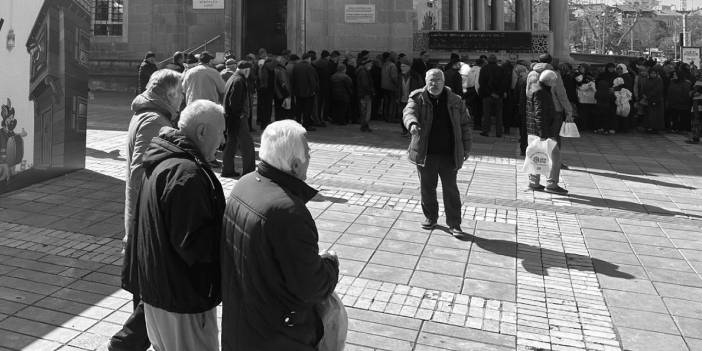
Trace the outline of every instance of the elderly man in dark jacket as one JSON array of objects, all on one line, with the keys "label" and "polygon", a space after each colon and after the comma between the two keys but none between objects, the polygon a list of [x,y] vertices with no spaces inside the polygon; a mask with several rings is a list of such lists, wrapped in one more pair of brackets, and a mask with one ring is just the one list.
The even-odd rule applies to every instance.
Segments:
[{"label": "elderly man in dark jacket", "polygon": [[227,140],[225,148],[223,152],[223,165],[221,177],[232,178],[239,175],[234,169],[234,162],[237,146],[241,152],[242,160],[242,174],[247,174],[254,171],[255,167],[255,150],[252,138],[246,122],[252,111],[251,93],[248,80],[252,66],[248,61],[240,61],[234,74],[227,83],[225,90],[225,94],[223,105],[225,112]]},{"label": "elderly man in dark jacket", "polygon": [[333,292],[338,279],[339,268],[336,254],[329,252],[319,254],[318,235],[314,220],[305,204],[318,193],[304,182],[310,159],[305,129],[295,121],[285,120],[271,123],[261,135],[260,162],[257,171],[244,177],[236,184],[229,197],[225,215],[222,239],[221,266],[223,288],[222,351],[250,350],[265,351],[291,350],[314,351],[323,335],[323,324],[315,307]]},{"label": "elderly man in dark jacket", "polygon": [[[533,80],[534,75],[531,75],[531,80],[527,82],[526,95],[526,114],[527,134],[537,136],[542,140],[551,139],[556,144],[556,138],[559,134],[562,121],[560,115],[557,114],[553,96],[552,89],[558,82],[559,78],[556,72],[549,70],[544,70],[539,75],[538,82]],[[555,145],[554,146],[551,156],[552,165],[545,189],[549,193],[566,194],[569,192],[558,185],[560,173],[560,169],[561,160],[559,147]],[[544,190],[544,186],[540,184],[540,175],[536,174],[529,174],[529,188],[533,190]]]},{"label": "elderly man in dark jacket", "polygon": [[501,137],[504,131],[503,124],[503,101],[507,96],[507,87],[503,69],[497,65],[497,59],[495,55],[490,55],[485,66],[481,68],[479,76],[479,95],[482,99],[483,111],[482,131],[481,135],[488,136],[492,125],[492,117],[495,116],[496,136]]},{"label": "elderly man in dark jacket", "polygon": [[298,63],[292,68],[292,85],[294,88],[293,92],[296,102],[298,121],[309,131],[314,131],[313,120],[315,96],[319,88],[319,80],[317,72],[311,64],[311,54],[306,53]]},{"label": "elderly man in dark jacket", "polygon": [[348,115],[351,101],[354,92],[353,83],[350,77],[346,73],[346,65],[342,63],[343,64],[338,64],[337,72],[332,76],[331,81],[332,111],[333,123],[341,125],[346,125],[348,122]]},{"label": "elderly man in dark jacket", "polygon": [[[183,96],[181,85],[182,75],[172,70],[165,69],[156,72],[151,77],[148,90],[137,96],[132,102],[131,108],[134,112],[128,128],[125,187],[125,209],[124,213],[125,233],[123,240],[124,247],[134,236],[132,224],[144,173],[143,161],[152,139],[158,135],[161,128],[171,126],[171,121],[176,118]],[[143,303],[141,303],[138,289],[133,289],[133,312],[125,322],[123,328],[112,337],[107,346],[108,351],[125,351],[129,350],[142,351],[146,350],[150,344],[148,340],[145,322]]]},{"label": "elderly man in dark jacket", "polygon": [[197,100],[183,110],[179,123],[179,129],[163,128],[159,137],[153,139],[143,161],[144,175],[133,226],[135,235],[126,248],[122,287],[132,292],[138,291],[143,301],[148,336],[156,350],[180,351],[193,350],[215,351],[219,349],[216,307],[221,301],[221,277],[219,271],[219,251],[221,226],[225,203],[222,187],[208,165],[222,141],[225,124],[222,107],[210,101]]},{"label": "elderly man in dark jacket", "polygon": [[430,69],[426,75],[426,86],[422,89],[412,92],[403,113],[403,122],[412,135],[409,150],[409,160],[416,165],[420,180],[422,208],[426,219],[421,225],[424,229],[431,230],[437,225],[439,213],[436,191],[438,178],[441,178],[447,225],[453,235],[461,235],[461,209],[460,194],[457,185],[457,173],[469,155],[471,144],[471,133],[468,113],[460,97],[444,87],[444,73],[438,69]]},{"label": "elderly man in dark jacket", "polygon": [[144,92],[152,74],[158,70],[158,68],[155,63],[155,54],[149,50],[146,54],[143,60],[138,69],[138,76],[139,80],[138,93]]}]

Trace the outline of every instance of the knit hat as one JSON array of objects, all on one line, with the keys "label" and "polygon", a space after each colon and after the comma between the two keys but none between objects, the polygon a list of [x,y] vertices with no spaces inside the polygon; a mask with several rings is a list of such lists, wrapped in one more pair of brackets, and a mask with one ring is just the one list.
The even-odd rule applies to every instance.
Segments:
[{"label": "knit hat", "polygon": [[539,78],[539,82],[540,82],[548,86],[553,86],[558,78],[557,74],[554,71],[550,70],[545,70],[540,74]]},{"label": "knit hat", "polygon": [[613,84],[614,87],[617,87],[624,84],[624,80],[620,77],[614,79]]},{"label": "knit hat", "polygon": [[622,74],[624,74],[628,73],[628,69],[626,65],[622,63],[621,63],[617,65],[617,68],[621,68],[622,70]]},{"label": "knit hat", "polygon": [[238,69],[242,69],[251,68],[252,66],[250,62],[245,60],[240,60],[237,66]]}]

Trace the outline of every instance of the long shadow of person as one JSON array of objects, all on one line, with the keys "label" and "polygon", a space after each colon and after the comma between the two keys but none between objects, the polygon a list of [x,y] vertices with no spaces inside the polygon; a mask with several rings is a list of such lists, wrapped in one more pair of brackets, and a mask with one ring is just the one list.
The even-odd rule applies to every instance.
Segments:
[{"label": "long shadow of person", "polygon": [[568,253],[526,244],[520,244],[512,241],[496,239],[487,239],[468,234],[464,234],[460,236],[456,236],[456,239],[466,242],[471,242],[483,249],[499,255],[517,258],[522,261],[522,266],[530,273],[548,276],[548,268],[557,268],[574,269],[582,271],[592,271],[612,277],[626,279],[635,279],[633,275],[619,270],[619,266],[610,262],[595,258],[578,254]]},{"label": "long shadow of person", "polygon": [[330,196],[326,196],[319,192],[316,196],[311,199],[311,201],[316,202],[320,202],[329,201],[333,203],[345,203],[349,200],[342,198]]},{"label": "long shadow of person", "polygon": [[678,216],[694,218],[702,218],[702,216],[675,211],[671,211],[657,206],[646,204],[641,204],[627,201],[604,198],[590,196],[570,193],[568,196],[571,202],[583,204],[605,209],[607,208],[611,208],[648,214],[654,214],[673,217],[674,216]]},{"label": "long shadow of person", "polygon": [[87,146],[86,151],[87,156],[94,157],[98,158],[111,159],[119,161],[124,161],[127,159],[122,158],[120,155],[120,150],[116,149],[109,152],[88,147]]},{"label": "long shadow of person", "polygon": [[571,168],[570,171],[572,171],[605,177],[640,183],[643,183],[673,188],[678,188],[691,190],[695,190],[697,188],[689,186],[652,179],[647,178],[643,178],[619,173],[611,173],[603,172],[591,171],[580,169]]}]

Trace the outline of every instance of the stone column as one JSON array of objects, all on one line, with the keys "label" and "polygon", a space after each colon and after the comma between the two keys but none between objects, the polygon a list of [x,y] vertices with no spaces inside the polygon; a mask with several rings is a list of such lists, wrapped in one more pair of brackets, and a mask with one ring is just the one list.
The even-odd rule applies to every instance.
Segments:
[{"label": "stone column", "polygon": [[474,0],[475,7],[475,18],[474,16],[475,29],[479,31],[483,31],[487,30],[486,22],[487,18],[486,3],[487,0]]},{"label": "stone column", "polygon": [[471,21],[472,15],[471,17],[473,7],[472,4],[472,0],[460,0],[462,1],[462,5],[463,29],[464,30],[468,31],[473,29],[472,22],[474,21]]},{"label": "stone column", "polygon": [[498,31],[504,31],[504,0],[491,0],[491,29]]},{"label": "stone column", "polygon": [[451,0],[450,5],[451,9],[450,20],[451,18],[450,29],[456,31],[460,29],[460,22],[459,20],[460,16],[459,1],[461,0]]},{"label": "stone column", "polygon": [[532,0],[515,0],[515,4],[516,14],[515,18],[516,20],[516,27],[518,31],[531,31],[533,26],[532,21]]},{"label": "stone column", "polygon": [[569,32],[568,27],[569,16],[568,11],[568,2],[560,0],[551,0],[549,3],[549,25],[550,29],[553,34],[553,51],[552,55],[562,61],[567,61],[570,57],[569,53],[568,36]]}]

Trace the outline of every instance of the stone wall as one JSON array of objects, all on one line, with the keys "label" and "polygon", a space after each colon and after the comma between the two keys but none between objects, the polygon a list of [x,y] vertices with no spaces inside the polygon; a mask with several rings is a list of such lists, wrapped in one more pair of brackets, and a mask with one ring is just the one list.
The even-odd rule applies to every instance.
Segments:
[{"label": "stone wall", "polygon": [[[324,49],[335,49],[341,51],[357,52],[364,49],[372,51],[383,51],[392,50],[398,52],[412,52],[412,40],[416,18],[412,0],[307,0],[306,13],[306,49],[320,51]],[[370,24],[363,24],[345,23],[344,13],[346,4],[374,4],[376,8],[376,23]]]}]

